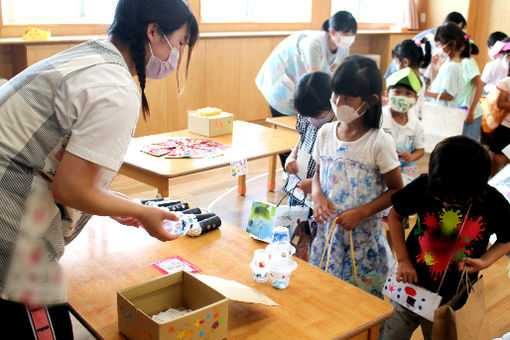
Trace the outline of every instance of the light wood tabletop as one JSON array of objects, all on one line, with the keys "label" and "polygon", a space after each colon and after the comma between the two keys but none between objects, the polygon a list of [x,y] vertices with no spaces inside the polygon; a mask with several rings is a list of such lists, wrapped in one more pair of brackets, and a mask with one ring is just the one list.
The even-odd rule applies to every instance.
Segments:
[{"label": "light wood tabletop", "polygon": [[294,116],[290,116],[272,117],[266,118],[266,122],[273,125],[276,129],[276,127],[281,127],[292,130],[296,130],[297,116],[293,115]]},{"label": "light wood tabletop", "polygon": [[118,332],[116,295],[118,291],[162,274],[148,264],[178,255],[201,269],[204,274],[212,275],[239,282],[262,292],[279,305],[274,307],[229,301],[228,339],[377,339],[379,323],[391,317],[394,311],[391,305],[297,258],[298,267],[292,274],[289,287],[284,290],[274,289],[270,283],[255,283],[249,264],[255,249],[264,248],[267,244],[253,239],[245,232],[225,222],[219,229],[196,238],[182,237],[175,241],[163,243],[149,236],[144,230],[121,225],[106,217],[93,217],[79,236],[68,246],[61,260],[67,278],[69,303],[72,311],[98,339],[126,339]]},{"label": "light wood tabletop", "polygon": [[[256,124],[240,121],[234,121],[233,133],[215,137],[205,137],[183,130],[167,133],[136,138],[131,141],[122,166],[119,173],[148,184],[157,188],[162,197],[169,197],[169,180],[176,177],[220,167],[230,165],[230,161],[245,158],[251,160],[270,156],[268,183],[268,190],[275,190],[276,156],[281,153],[290,151],[290,148],[296,145],[300,135],[295,131],[285,130],[278,131]],[[165,159],[164,156],[160,157],[151,156],[140,151],[142,147],[151,143],[164,141],[171,137],[185,137],[206,138],[226,145],[227,149],[224,155],[215,157],[199,158]],[[239,194],[245,194],[246,188],[246,175],[239,176],[238,185]],[[226,171],[226,176],[230,176],[230,171]]]}]

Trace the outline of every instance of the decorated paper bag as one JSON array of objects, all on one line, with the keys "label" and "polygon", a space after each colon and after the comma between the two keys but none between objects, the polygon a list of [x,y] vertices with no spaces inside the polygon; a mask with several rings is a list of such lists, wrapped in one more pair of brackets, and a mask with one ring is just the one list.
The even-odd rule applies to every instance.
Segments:
[{"label": "decorated paper bag", "polygon": [[454,310],[458,304],[462,302],[466,298],[467,290],[466,286],[451,300],[437,309],[434,315],[434,322],[432,339],[437,340],[469,340],[473,339],[482,340],[491,339],[490,334],[490,327],[488,318],[485,307],[485,302],[483,284],[481,277],[474,285],[472,285],[465,304],[459,310]]},{"label": "decorated paper bag", "polygon": [[246,231],[251,234],[255,238],[270,243],[273,229],[276,226],[284,226],[289,228],[289,235],[292,236],[298,224],[299,223],[308,219],[309,209],[308,207],[281,205],[277,206],[273,204],[254,200],[252,204],[252,207]]}]

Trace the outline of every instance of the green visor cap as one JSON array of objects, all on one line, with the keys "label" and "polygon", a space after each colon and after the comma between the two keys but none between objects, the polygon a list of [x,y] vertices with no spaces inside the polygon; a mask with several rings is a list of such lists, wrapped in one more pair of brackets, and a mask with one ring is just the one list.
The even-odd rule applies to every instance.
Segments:
[{"label": "green visor cap", "polygon": [[404,84],[409,86],[417,93],[419,92],[422,86],[420,81],[418,77],[415,73],[411,68],[407,67],[408,68],[401,69],[391,74],[386,80],[386,87],[394,86],[398,84]]}]

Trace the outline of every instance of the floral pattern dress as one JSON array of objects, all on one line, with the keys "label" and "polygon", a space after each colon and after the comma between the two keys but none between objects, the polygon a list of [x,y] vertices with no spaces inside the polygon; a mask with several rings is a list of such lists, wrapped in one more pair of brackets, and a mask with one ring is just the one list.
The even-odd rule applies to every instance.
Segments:
[{"label": "floral pattern dress", "polygon": [[[340,148],[335,155],[320,156],[320,176],[322,193],[333,203],[337,214],[345,210],[355,208],[372,201],[384,192],[386,188],[383,176],[379,171],[355,160],[344,157]],[[376,296],[381,297],[382,286],[393,263],[393,257],[385,237],[382,232],[381,223],[382,213],[378,213],[368,218],[363,220],[352,230],[355,259],[358,280],[358,287]],[[354,284],[353,270],[351,262],[350,232],[336,225],[333,238],[328,268],[325,268],[326,264],[327,252],[324,256],[324,261],[321,268],[346,281]],[[317,235],[313,242],[309,261],[314,265],[319,266],[333,220],[333,218],[325,224],[318,226]]]}]

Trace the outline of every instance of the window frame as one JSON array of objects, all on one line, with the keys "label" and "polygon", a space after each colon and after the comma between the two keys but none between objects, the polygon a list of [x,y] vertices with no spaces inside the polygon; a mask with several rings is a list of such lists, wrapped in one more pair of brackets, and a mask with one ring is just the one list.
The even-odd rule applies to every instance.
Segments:
[{"label": "window frame", "polygon": [[[199,23],[201,33],[228,32],[264,32],[293,31],[310,29],[319,31],[325,19],[330,17],[331,5],[330,1],[320,0],[312,0],[312,12],[311,21],[307,23],[253,23],[249,22],[229,23],[201,23],[200,10],[200,0],[189,0],[188,3],[195,14]],[[73,36],[96,35],[106,35],[111,24],[91,24],[87,23],[65,24],[3,24],[2,9],[0,5],[0,37],[4,38],[11,37],[21,37],[28,27],[35,27],[50,31],[53,36]],[[378,23],[358,23],[358,30],[379,30],[390,31],[390,24]]]}]

